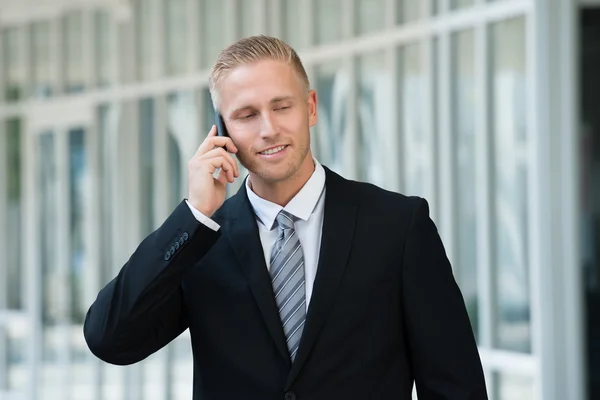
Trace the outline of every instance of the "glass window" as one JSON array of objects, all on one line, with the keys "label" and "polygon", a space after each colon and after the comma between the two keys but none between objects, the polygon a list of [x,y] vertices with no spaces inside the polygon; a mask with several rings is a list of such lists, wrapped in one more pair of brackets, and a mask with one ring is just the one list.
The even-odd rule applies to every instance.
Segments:
[{"label": "glass window", "polygon": [[350,88],[350,79],[348,71],[341,62],[332,62],[315,67],[314,86],[317,92],[318,103],[318,123],[313,129],[311,146],[314,152],[314,156],[322,163],[337,172],[344,174],[344,159],[349,156],[343,152],[344,142],[348,140],[347,129],[348,107],[348,100]]},{"label": "glass window", "polygon": [[526,137],[527,87],[525,57],[525,26],[522,18],[503,21],[493,26],[492,33],[492,69],[493,73],[492,88],[492,119],[494,154],[493,174],[494,178],[494,216],[495,260],[494,283],[496,287],[496,346],[502,349],[527,352],[531,352],[531,339],[528,250],[528,176],[526,150]]},{"label": "glass window", "polygon": [[229,43],[227,43],[227,32],[224,31],[228,25],[226,21],[225,1],[201,0],[200,12],[201,30],[202,62],[203,68],[211,68],[219,54]]},{"label": "glass window", "polygon": [[58,324],[63,316],[64,304],[61,303],[61,294],[65,288],[58,269],[58,247],[59,243],[57,234],[58,216],[58,184],[55,135],[51,132],[44,132],[37,137],[37,158],[38,164],[37,178],[39,218],[39,241],[40,245],[39,260],[41,269],[42,287],[42,372],[41,393],[44,399],[53,399],[60,396],[61,368],[59,368],[59,351],[61,339],[64,334],[59,328]]},{"label": "glass window", "polygon": [[304,43],[303,37],[305,34],[306,30],[303,25],[302,17],[303,13],[303,2],[296,0],[283,0],[282,5],[284,17],[283,30],[284,35],[283,39],[291,46],[297,49],[302,47]]},{"label": "glass window", "polygon": [[4,339],[5,350],[7,371],[5,378],[4,387],[10,391],[20,391],[26,389],[29,381],[28,355],[30,339],[28,326],[20,321],[14,323],[9,321],[4,330],[0,328],[1,333],[0,340]]},{"label": "glass window", "polygon": [[169,209],[174,209],[187,195],[187,167],[189,159],[188,154],[193,155],[196,150],[196,136],[199,132],[198,109],[194,92],[190,91],[174,93],[168,96],[167,123],[169,146],[168,161],[170,188],[169,205]]},{"label": "glass window", "polygon": [[141,233],[144,237],[149,234],[155,229],[154,210],[154,177],[155,173],[154,162],[155,132],[155,101],[151,98],[147,98],[139,101],[139,121],[140,133],[139,138],[140,164],[140,185],[141,201],[140,209],[141,215]]},{"label": "glass window", "polygon": [[106,10],[97,10],[94,15],[95,23],[95,51],[96,55],[95,59],[97,76],[97,86],[104,87],[113,82],[111,70],[111,65],[114,59],[114,50],[111,44],[111,22],[109,12]]},{"label": "glass window", "polygon": [[119,127],[120,107],[114,104],[104,104],[99,107],[98,124],[98,134],[99,138],[98,155],[98,167],[99,193],[100,199],[98,203],[100,216],[99,220],[100,244],[100,251],[99,251],[101,271],[100,278],[100,286],[102,287],[110,281],[114,276],[114,263],[113,259],[114,249],[112,244],[113,238],[113,230],[114,206],[113,195],[114,189],[117,185],[116,176],[118,169],[116,165]]},{"label": "glass window", "polygon": [[41,21],[33,24],[32,29],[32,52],[31,57],[33,72],[33,79],[34,85],[33,89],[35,97],[44,98],[52,95],[56,90],[53,84],[54,82],[52,75],[53,67],[52,69],[53,55],[57,52],[52,48],[50,21]]},{"label": "glass window", "polygon": [[6,171],[7,221],[6,230],[7,234],[6,253],[7,277],[6,300],[8,309],[23,309],[23,273],[24,267],[22,257],[23,248],[22,243],[23,210],[22,199],[22,147],[21,122],[18,118],[6,121],[6,146],[5,151]]},{"label": "glass window", "polygon": [[87,310],[84,300],[85,282],[84,278],[86,265],[85,243],[84,242],[85,210],[87,170],[87,164],[85,148],[85,138],[83,129],[74,129],[69,131],[69,201],[70,265],[71,293],[71,321],[78,324],[83,324]]},{"label": "glass window", "polygon": [[507,373],[505,372],[497,372],[494,374],[495,382],[495,398],[499,400],[512,400],[516,399],[523,400],[533,400],[536,398],[534,389],[534,385],[532,377]]},{"label": "glass window", "polygon": [[86,211],[85,206],[89,188],[88,175],[88,166],[85,131],[81,128],[75,128],[68,131],[69,179],[69,223],[70,305],[71,314],[70,318],[71,372],[72,385],[70,385],[73,398],[84,400],[95,400],[95,362],[93,356],[89,351],[82,334],[84,318],[89,306],[86,294],[97,291],[96,287],[90,287],[90,274],[95,272],[89,270],[88,259],[85,242]]},{"label": "glass window", "polygon": [[166,360],[165,356],[169,350],[168,348],[164,348],[159,351],[151,355],[143,361],[143,367],[144,381],[142,387],[142,394],[141,398],[149,400],[161,400],[165,399],[168,391],[167,384],[167,377],[165,373],[167,370]]},{"label": "glass window", "polygon": [[397,6],[397,10],[398,14],[397,17],[399,23],[405,23],[412,22],[418,20],[422,17],[422,6],[423,0],[398,0]]},{"label": "glass window", "polygon": [[428,73],[424,64],[423,47],[419,42],[405,46],[399,53],[399,61],[401,82],[400,86],[401,112],[400,125],[403,138],[403,152],[405,192],[411,194],[431,199],[433,194],[428,192],[429,188],[433,187],[432,183],[434,174],[430,151],[431,141],[428,129],[428,116],[426,111],[431,100],[427,93],[428,83]]},{"label": "glass window", "polygon": [[392,71],[386,66],[385,53],[382,51],[362,56],[359,61],[359,90],[357,102],[358,130],[358,179],[370,182],[380,186],[385,187],[391,183],[387,177],[386,171],[393,167],[392,161],[396,151],[392,151],[384,144],[390,142],[390,136],[395,134],[390,128],[390,119],[394,112]]},{"label": "glass window", "polygon": [[83,35],[82,16],[81,12],[69,12],[64,17],[63,22],[65,58],[66,62],[65,75],[65,89],[67,93],[75,93],[80,92],[84,89],[85,83],[85,78],[83,54]]},{"label": "glass window", "polygon": [[173,400],[187,400],[192,398],[194,365],[193,354],[190,339],[189,330],[187,330],[179,336],[172,344],[173,351],[172,355],[173,359],[171,375],[173,378]]},{"label": "glass window", "polygon": [[263,19],[262,13],[266,10],[261,10],[259,1],[255,0],[240,0],[239,3],[240,32],[242,37],[246,37],[262,33],[260,23]]},{"label": "glass window", "polygon": [[472,6],[475,4],[474,0],[451,0],[450,7],[452,9],[458,9],[467,7]]},{"label": "glass window", "polygon": [[456,146],[454,153],[456,170],[456,197],[457,248],[456,273],[476,337],[478,332],[478,298],[477,283],[478,275],[477,260],[478,238],[477,223],[478,216],[476,202],[476,169],[475,116],[481,111],[475,97],[476,82],[474,51],[474,31],[465,31],[452,35],[452,50],[453,57],[451,82],[453,86],[452,95],[453,136],[451,140]]},{"label": "glass window", "polygon": [[355,6],[356,10],[358,28],[356,33],[360,35],[383,30],[386,28],[386,0],[356,0]]},{"label": "glass window", "polygon": [[187,4],[186,0],[170,0],[165,3],[166,7],[166,51],[167,73],[170,75],[182,74],[188,71],[188,50],[187,15]]},{"label": "glass window", "polygon": [[137,0],[135,4],[137,40],[137,47],[138,55],[137,59],[138,67],[138,73],[141,80],[150,80],[158,77],[158,68],[163,60],[159,60],[156,45],[156,24],[153,22],[159,20],[155,17],[158,12],[155,1]]},{"label": "glass window", "polygon": [[23,32],[17,28],[10,28],[3,31],[4,53],[3,61],[6,66],[4,76],[6,87],[6,92],[4,95],[7,102],[18,101],[24,97],[26,77],[26,68],[23,67],[23,54],[24,50],[20,45],[22,42],[19,37]]},{"label": "glass window", "polygon": [[321,0],[314,2],[313,8],[316,15],[316,26],[315,38],[317,44],[322,44],[334,42],[341,40],[345,36],[343,30],[343,21],[344,11],[343,7],[346,3],[342,0]]}]

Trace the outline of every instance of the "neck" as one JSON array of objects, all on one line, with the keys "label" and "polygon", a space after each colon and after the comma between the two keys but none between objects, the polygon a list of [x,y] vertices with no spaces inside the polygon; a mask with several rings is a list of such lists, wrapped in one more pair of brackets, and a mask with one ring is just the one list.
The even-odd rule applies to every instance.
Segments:
[{"label": "neck", "polygon": [[268,182],[255,175],[250,172],[250,187],[254,193],[260,197],[271,202],[279,205],[285,207],[291,200],[302,188],[311,177],[315,169],[315,163],[309,151],[304,161],[296,173],[287,179],[277,182]]}]

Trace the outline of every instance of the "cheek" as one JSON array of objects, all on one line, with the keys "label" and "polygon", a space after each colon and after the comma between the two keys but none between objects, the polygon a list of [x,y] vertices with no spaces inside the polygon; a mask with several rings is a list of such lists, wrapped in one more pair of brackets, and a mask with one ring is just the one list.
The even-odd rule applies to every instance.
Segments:
[{"label": "cheek", "polygon": [[299,113],[295,113],[281,117],[279,122],[281,127],[283,131],[287,132],[296,136],[307,128],[307,123],[306,116]]}]

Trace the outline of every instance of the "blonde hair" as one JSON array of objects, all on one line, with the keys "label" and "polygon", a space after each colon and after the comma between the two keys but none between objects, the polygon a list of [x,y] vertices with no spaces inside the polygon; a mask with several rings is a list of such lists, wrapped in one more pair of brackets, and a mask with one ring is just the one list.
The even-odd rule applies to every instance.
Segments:
[{"label": "blonde hair", "polygon": [[218,109],[219,100],[218,86],[220,82],[227,74],[231,70],[239,66],[268,59],[285,62],[291,65],[296,71],[308,90],[309,86],[309,80],[304,67],[298,55],[294,49],[282,40],[274,37],[262,35],[258,35],[241,39],[223,50],[216,61],[211,70],[209,78],[209,89],[211,94],[214,108]]}]

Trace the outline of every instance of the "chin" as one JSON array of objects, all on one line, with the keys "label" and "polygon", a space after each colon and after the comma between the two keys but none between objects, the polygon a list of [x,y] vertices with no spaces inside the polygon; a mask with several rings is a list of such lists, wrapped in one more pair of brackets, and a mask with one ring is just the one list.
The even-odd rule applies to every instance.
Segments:
[{"label": "chin", "polygon": [[253,171],[255,175],[266,182],[275,183],[284,181],[288,179],[293,176],[296,171],[292,166],[280,166],[282,167],[259,168],[255,171]]}]

